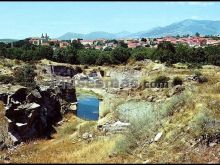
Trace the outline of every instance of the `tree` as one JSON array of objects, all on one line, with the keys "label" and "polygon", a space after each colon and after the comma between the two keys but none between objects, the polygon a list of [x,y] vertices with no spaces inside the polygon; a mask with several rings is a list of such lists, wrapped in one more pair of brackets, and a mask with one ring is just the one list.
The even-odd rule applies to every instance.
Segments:
[{"label": "tree", "polygon": [[53,49],[49,46],[40,46],[35,50],[37,51],[36,55],[38,56],[38,59],[42,59],[45,58],[51,60],[53,57]]},{"label": "tree", "polygon": [[163,42],[158,44],[158,49],[167,50],[173,53],[175,53],[175,49],[174,45],[170,42],[168,41]]},{"label": "tree", "polygon": [[189,59],[188,54],[189,46],[188,45],[178,44],[177,43],[175,56],[176,58],[176,62],[184,62],[182,63],[187,62],[188,62]]},{"label": "tree", "polygon": [[8,45],[4,44],[6,43],[0,42],[0,56],[4,56],[2,57],[6,56],[7,52],[6,46]]},{"label": "tree", "polygon": [[146,59],[151,59],[152,57],[152,56],[154,49],[152,48],[145,48],[141,47],[143,48],[137,48],[132,50],[131,53],[132,58],[133,58],[138,61]]},{"label": "tree", "polygon": [[220,66],[220,47],[219,45],[217,46],[208,46],[204,48],[204,49],[206,56],[207,59],[206,59],[209,64],[211,64],[215,65]]},{"label": "tree", "polygon": [[145,38],[141,38],[141,39],[142,42],[146,42],[148,40]]},{"label": "tree", "polygon": [[87,49],[83,49],[85,50],[81,50],[77,52],[77,60],[78,60],[80,64],[87,64],[91,65],[96,63],[96,61],[98,58],[101,51],[99,50]]},{"label": "tree", "polygon": [[77,49],[75,50],[80,50],[84,48],[84,44],[83,46],[79,41],[73,40],[71,44],[71,47]]},{"label": "tree", "polygon": [[153,59],[156,60],[160,60],[162,62],[167,62],[167,64],[171,64],[176,62],[177,61],[175,55],[176,50],[175,49],[174,45],[170,42],[163,42],[159,44],[158,45],[158,46],[156,50],[154,51],[153,55]]},{"label": "tree", "polygon": [[194,49],[194,56],[193,57],[195,62],[197,63],[201,63],[205,64],[206,60],[206,55],[203,49],[204,48],[199,47],[199,48]]},{"label": "tree", "polygon": [[77,58],[77,48],[75,46],[71,45],[72,46],[69,46],[65,48],[66,50],[65,62],[73,64],[77,64],[78,63]]},{"label": "tree", "polygon": [[195,34],[196,37],[200,37],[200,35],[197,31]]},{"label": "tree", "polygon": [[127,49],[123,47],[118,47],[114,49],[111,53],[111,59],[114,64],[126,63],[131,55],[130,51]]},{"label": "tree", "polygon": [[97,60],[96,63],[97,65],[110,64],[112,63],[110,55],[110,52],[106,51],[102,51],[99,55]]},{"label": "tree", "polygon": [[119,46],[124,48],[128,48],[128,46],[125,42],[124,44],[124,41],[119,41],[118,44]]}]

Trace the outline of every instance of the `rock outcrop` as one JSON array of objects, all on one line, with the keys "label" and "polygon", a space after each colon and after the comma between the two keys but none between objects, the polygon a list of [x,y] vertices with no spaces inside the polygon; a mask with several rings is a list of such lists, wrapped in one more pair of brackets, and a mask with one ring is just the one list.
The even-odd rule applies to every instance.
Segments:
[{"label": "rock outcrop", "polygon": [[[21,141],[25,141],[29,139],[42,138],[49,138],[54,131],[55,131],[54,127],[58,122],[62,120],[62,114],[66,113],[70,109],[69,105],[73,102],[76,102],[76,96],[74,88],[67,84],[60,84],[53,87],[47,86],[38,86],[33,90],[29,92],[27,88],[23,87],[19,89],[11,95],[7,97],[5,111],[5,116],[8,122],[8,129],[9,135],[14,145],[20,143]],[[5,99],[5,97],[2,98]]]},{"label": "rock outcrop", "polygon": [[50,73],[53,75],[67,77],[72,77],[78,73],[82,73],[82,69],[81,68],[77,66],[78,67],[74,67],[62,65],[51,65],[50,68]]}]

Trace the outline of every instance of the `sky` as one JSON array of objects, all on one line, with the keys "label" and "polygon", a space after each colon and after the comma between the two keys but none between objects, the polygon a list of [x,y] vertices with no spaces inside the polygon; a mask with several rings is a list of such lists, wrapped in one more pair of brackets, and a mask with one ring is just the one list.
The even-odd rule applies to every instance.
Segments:
[{"label": "sky", "polygon": [[220,2],[152,2],[97,2],[52,2],[0,2],[0,38],[22,39],[28,37],[39,37],[43,33],[47,33],[52,39],[60,36],[67,32],[84,33],[82,34],[98,31],[103,31],[113,33],[117,33],[123,31],[136,32],[149,30],[154,27],[163,26],[186,19],[211,20],[220,20]]}]

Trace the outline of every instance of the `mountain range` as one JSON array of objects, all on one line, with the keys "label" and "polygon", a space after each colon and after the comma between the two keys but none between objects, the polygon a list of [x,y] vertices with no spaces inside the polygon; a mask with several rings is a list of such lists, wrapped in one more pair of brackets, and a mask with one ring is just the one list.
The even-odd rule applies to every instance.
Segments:
[{"label": "mountain range", "polygon": [[220,33],[220,21],[204,20],[199,20],[188,19],[175,23],[173,23],[167,26],[162,27],[158,27],[145,31],[143,31],[135,33],[131,33],[127,31],[123,31],[119,33],[110,33],[102,31],[93,32],[86,34],[74,33],[70,32],[66,33],[58,38],[58,39],[63,40],[69,40],[73,38],[92,39],[104,38],[107,39],[131,38],[135,38],[150,37],[150,38],[168,36],[168,35],[172,36],[181,35],[187,35],[185,34],[193,35],[197,32],[203,35],[219,35]]}]

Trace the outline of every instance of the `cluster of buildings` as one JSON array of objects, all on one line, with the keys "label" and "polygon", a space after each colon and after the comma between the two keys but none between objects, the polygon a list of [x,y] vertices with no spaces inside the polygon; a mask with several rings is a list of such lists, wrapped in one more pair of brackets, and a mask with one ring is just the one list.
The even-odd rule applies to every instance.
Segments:
[{"label": "cluster of buildings", "polygon": [[128,48],[148,47],[157,47],[157,45],[161,43],[166,41],[170,42],[174,44],[186,44],[192,47],[201,47],[209,45],[220,45],[220,38],[216,40],[215,40],[210,37],[200,37],[196,36],[182,37],[173,37],[169,36],[161,38],[151,38],[131,39],[118,39],[108,40],[103,38],[94,40],[87,40],[76,38],[77,39],[72,39],[69,41],[65,41],[54,39],[50,39],[48,35],[47,34],[40,36],[42,37],[37,37],[29,38],[29,42],[32,44],[37,45],[43,45],[52,46],[55,48],[57,47],[64,48],[70,45],[72,41],[73,42],[76,41],[81,43],[85,48],[86,49],[92,48],[100,50],[104,50],[107,48],[113,49],[120,45],[122,43],[127,44]]},{"label": "cluster of buildings", "polygon": [[33,37],[29,38],[29,42],[34,45],[41,45],[50,46],[63,48],[68,46],[69,45],[71,44],[68,42],[55,39],[50,39],[50,38],[47,34],[47,32],[44,36],[43,34],[43,32],[41,36],[42,37]]},{"label": "cluster of buildings", "polygon": [[184,37],[175,38],[177,37],[166,36],[168,37],[158,38],[150,38],[132,39],[128,39],[108,40],[104,39],[90,40],[77,40],[86,48],[91,48],[100,49],[102,50],[108,47],[112,49],[116,48],[121,42],[127,44],[128,48],[132,48],[145,47],[157,47],[158,45],[159,44],[166,41],[173,43],[174,45],[179,44],[185,44],[190,46],[191,47],[201,47],[209,45],[220,45],[220,38],[217,40],[211,39],[213,38],[199,37],[194,36]]},{"label": "cluster of buildings", "polygon": [[189,37],[185,37],[179,38],[171,37],[167,36],[169,37],[159,38],[161,39],[156,39],[156,44],[158,44],[165,41],[168,41],[174,44],[180,44],[178,43],[185,44],[186,44],[190,46],[191,47],[201,47],[209,45],[220,45],[220,38],[219,40],[215,40],[211,38],[199,37],[193,36]]}]

